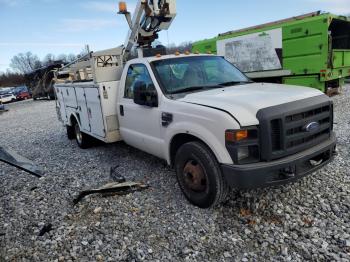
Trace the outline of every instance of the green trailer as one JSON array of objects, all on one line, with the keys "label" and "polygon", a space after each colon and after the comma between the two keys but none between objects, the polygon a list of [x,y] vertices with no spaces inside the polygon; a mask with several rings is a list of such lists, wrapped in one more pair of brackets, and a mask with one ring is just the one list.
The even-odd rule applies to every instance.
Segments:
[{"label": "green trailer", "polygon": [[331,88],[336,88],[344,84],[345,78],[350,76],[350,17],[340,16],[327,13],[316,12],[312,13],[261,25],[220,34],[217,37],[193,43],[193,52],[208,53],[214,53],[223,56],[256,81],[272,82],[313,87],[326,92]]}]

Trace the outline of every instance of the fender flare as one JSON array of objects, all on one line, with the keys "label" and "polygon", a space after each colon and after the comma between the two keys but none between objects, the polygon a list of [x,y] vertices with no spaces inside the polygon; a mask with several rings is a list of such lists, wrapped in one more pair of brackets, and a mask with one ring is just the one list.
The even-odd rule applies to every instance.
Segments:
[{"label": "fender flare", "polygon": [[171,145],[175,136],[182,134],[186,135],[190,135],[196,138],[201,141],[212,151],[216,158],[219,163],[226,164],[233,164],[232,158],[230,156],[226,148],[214,134],[204,127],[193,123],[176,123],[178,124],[173,124],[171,130],[165,134],[165,143],[166,147],[164,153],[163,153],[168,164],[171,164]]}]

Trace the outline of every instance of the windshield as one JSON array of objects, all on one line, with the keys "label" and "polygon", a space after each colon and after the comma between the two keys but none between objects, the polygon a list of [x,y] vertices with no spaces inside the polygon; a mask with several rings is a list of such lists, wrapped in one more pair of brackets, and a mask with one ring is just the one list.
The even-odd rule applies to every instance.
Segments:
[{"label": "windshield", "polygon": [[223,58],[215,56],[200,56],[196,57],[190,56],[192,57],[183,57],[175,59],[168,59],[156,61],[152,63],[154,67],[160,83],[166,94],[171,94],[194,91],[196,90],[216,88],[226,86],[230,86],[232,85],[251,82],[247,77],[234,66]]}]

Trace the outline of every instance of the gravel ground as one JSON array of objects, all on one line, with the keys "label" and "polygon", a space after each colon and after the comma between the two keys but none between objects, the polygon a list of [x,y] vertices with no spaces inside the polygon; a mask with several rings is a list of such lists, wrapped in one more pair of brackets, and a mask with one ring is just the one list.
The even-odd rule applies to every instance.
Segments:
[{"label": "gravel ground", "polygon": [[[8,146],[34,161],[46,171],[46,177],[39,179],[4,164],[0,164],[0,261],[138,261],[142,260],[163,261],[260,261],[268,260],[281,261],[350,261],[350,167],[349,163],[350,125],[350,85],[340,95],[335,97],[335,129],[339,138],[338,155],[335,161],[316,173],[296,183],[282,187],[232,193],[228,201],[217,209],[201,210],[191,205],[184,199],[176,182],[175,173],[158,159],[121,143],[110,145],[100,145],[88,150],[80,150],[74,141],[68,140],[64,129],[56,118],[54,102],[46,101],[27,101],[9,105],[10,111],[0,115],[0,144]],[[125,196],[102,197],[98,195],[88,197],[76,206],[72,206],[72,200],[80,190],[102,185],[110,180],[109,168],[117,165],[121,166],[117,170],[129,180],[142,181],[150,185],[150,189]],[[38,237],[42,227],[52,225],[51,231]]]}]

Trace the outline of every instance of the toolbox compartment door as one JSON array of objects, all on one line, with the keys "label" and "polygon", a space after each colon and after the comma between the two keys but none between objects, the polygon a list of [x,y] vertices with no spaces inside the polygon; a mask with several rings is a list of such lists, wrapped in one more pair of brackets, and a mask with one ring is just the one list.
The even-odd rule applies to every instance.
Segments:
[{"label": "toolbox compartment door", "polygon": [[75,90],[73,87],[61,87],[63,97],[64,101],[66,107],[68,107],[72,108],[77,109],[77,102]]},{"label": "toolbox compartment door", "polygon": [[75,90],[77,97],[78,110],[80,118],[80,125],[83,131],[87,131],[89,132],[91,131],[90,124],[90,120],[88,114],[87,104],[85,96],[85,89],[81,87],[76,87]]},{"label": "toolbox compartment door", "polygon": [[58,107],[59,111],[56,113],[60,113],[59,118],[63,123],[66,123],[68,121],[65,106],[63,95],[62,87],[56,87],[56,92]]},{"label": "toolbox compartment door", "polygon": [[100,96],[98,88],[94,87],[90,87],[92,88],[84,88],[85,95],[87,108],[87,112],[89,120],[90,126],[90,132],[94,135],[104,138],[105,136],[105,131],[104,122],[101,103]]}]

